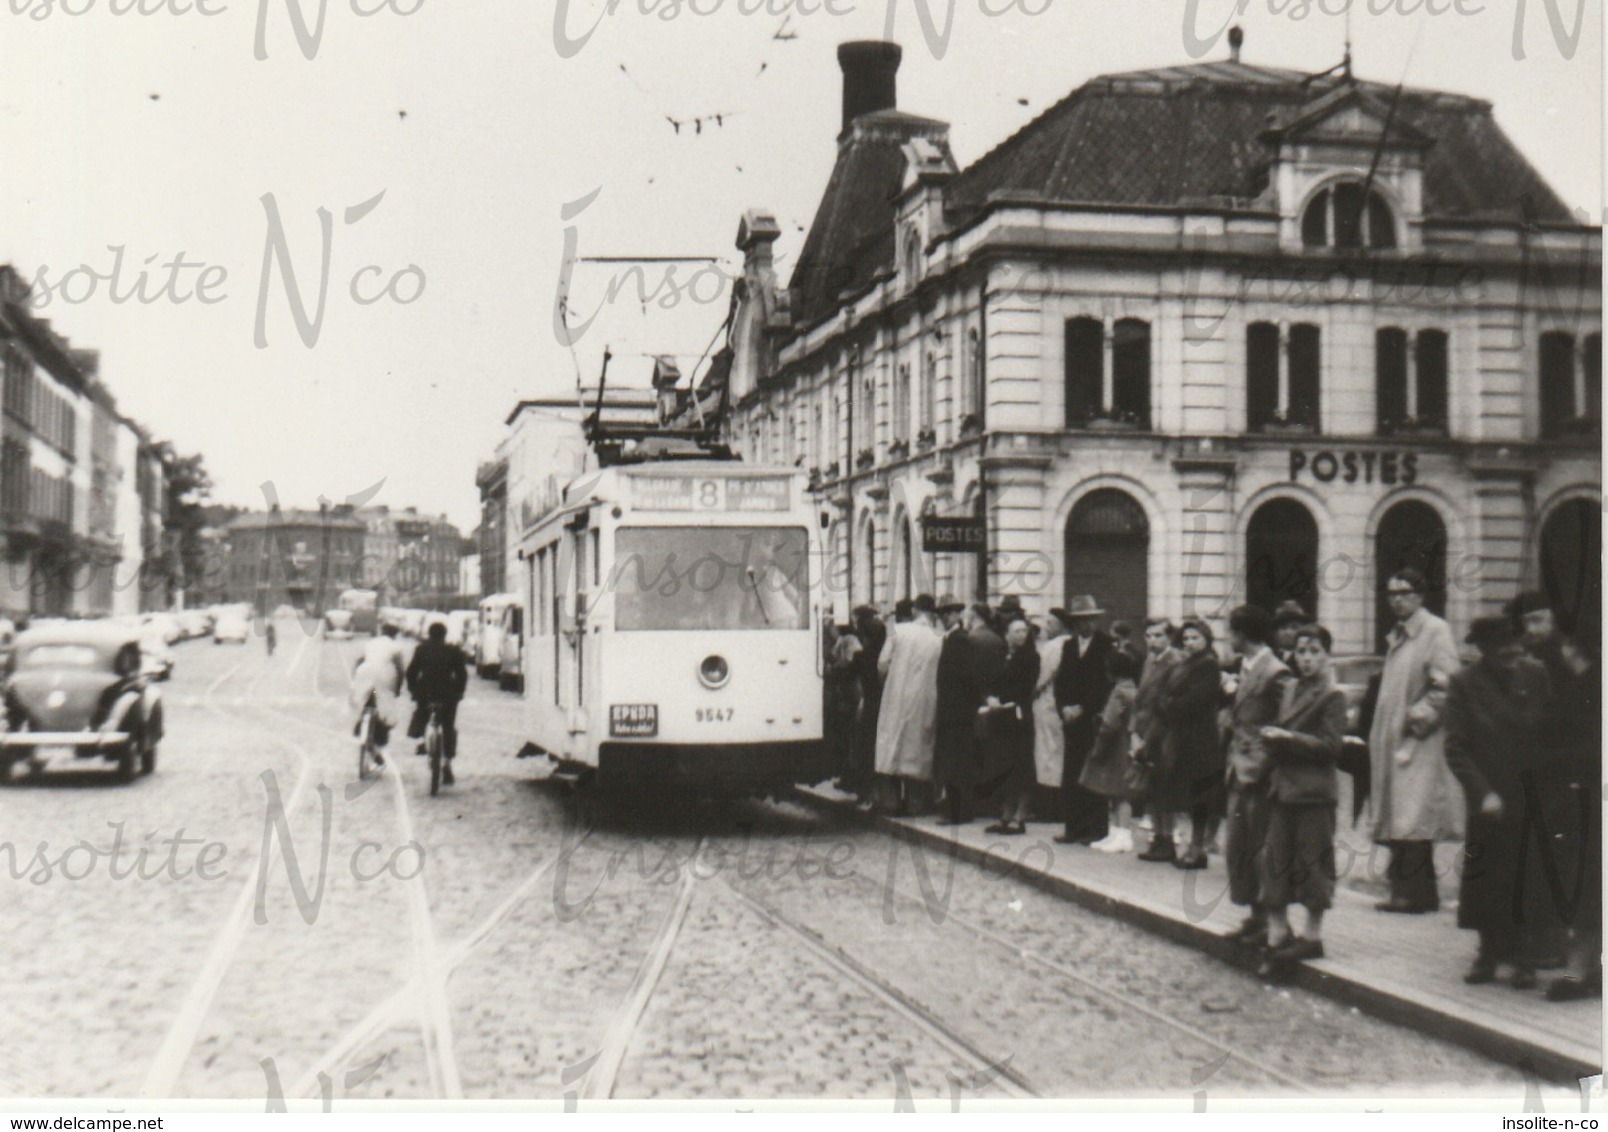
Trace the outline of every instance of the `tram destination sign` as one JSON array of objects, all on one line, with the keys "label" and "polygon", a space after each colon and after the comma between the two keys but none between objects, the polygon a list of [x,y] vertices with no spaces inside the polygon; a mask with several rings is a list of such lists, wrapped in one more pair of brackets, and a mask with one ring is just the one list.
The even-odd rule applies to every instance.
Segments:
[{"label": "tram destination sign", "polygon": [[941,553],[983,553],[986,548],[986,537],[982,522],[976,517],[943,517],[929,516],[923,520],[923,551]]},{"label": "tram destination sign", "polygon": [[790,482],[787,476],[767,475],[699,476],[640,475],[630,477],[633,505],[642,510],[691,512],[786,512],[791,504]]}]

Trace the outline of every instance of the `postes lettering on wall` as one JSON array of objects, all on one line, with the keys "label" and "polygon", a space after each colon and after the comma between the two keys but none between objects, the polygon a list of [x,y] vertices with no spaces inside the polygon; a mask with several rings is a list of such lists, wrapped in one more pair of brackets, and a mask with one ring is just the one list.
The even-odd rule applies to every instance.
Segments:
[{"label": "postes lettering on wall", "polygon": [[1318,484],[1353,484],[1393,486],[1409,486],[1416,482],[1418,475],[1418,453],[1387,450],[1346,451],[1291,449],[1289,455],[1289,477],[1292,482],[1298,482],[1305,478]]}]

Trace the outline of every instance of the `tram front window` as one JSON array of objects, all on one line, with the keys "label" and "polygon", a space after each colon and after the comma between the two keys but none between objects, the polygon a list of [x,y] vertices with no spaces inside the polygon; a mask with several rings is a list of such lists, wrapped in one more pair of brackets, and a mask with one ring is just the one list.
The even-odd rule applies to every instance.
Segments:
[{"label": "tram front window", "polygon": [[807,535],[803,528],[666,527],[621,529],[616,534],[614,566],[609,579],[615,598],[616,630],[752,630],[809,628]]}]

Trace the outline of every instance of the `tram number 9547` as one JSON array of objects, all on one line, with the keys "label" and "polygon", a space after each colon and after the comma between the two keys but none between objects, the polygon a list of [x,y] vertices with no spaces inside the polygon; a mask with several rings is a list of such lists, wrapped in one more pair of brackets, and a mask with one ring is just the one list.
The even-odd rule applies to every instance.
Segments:
[{"label": "tram number 9547", "polygon": [[735,709],[730,707],[722,708],[695,708],[695,721],[700,722],[729,722],[733,718]]}]

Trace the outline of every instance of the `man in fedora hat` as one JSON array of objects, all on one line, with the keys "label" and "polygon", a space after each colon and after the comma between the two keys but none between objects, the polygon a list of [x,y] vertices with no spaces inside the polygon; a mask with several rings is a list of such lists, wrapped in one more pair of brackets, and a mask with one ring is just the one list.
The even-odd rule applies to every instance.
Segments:
[{"label": "man in fedora hat", "polygon": [[1065,729],[1065,738],[1061,794],[1065,831],[1054,839],[1061,843],[1093,844],[1109,835],[1107,799],[1079,785],[1079,778],[1095,738],[1098,719],[1112,688],[1106,669],[1107,656],[1114,647],[1112,639],[1099,628],[1104,611],[1092,595],[1075,595],[1064,609],[1052,610],[1052,614],[1063,620],[1069,631],[1055,680],[1055,698]]},{"label": "man in fedora hat", "polygon": [[920,594],[911,603],[911,620],[893,625],[878,665],[885,681],[879,717],[876,750],[876,771],[885,809],[904,815],[923,808],[930,799],[933,777],[934,742],[937,706],[937,669],[943,642],[936,626],[936,600],[929,594]]}]

